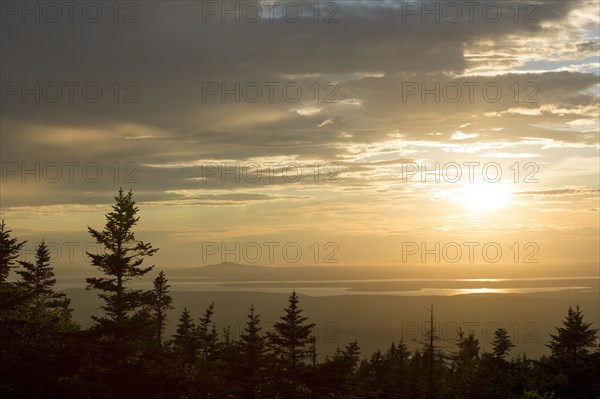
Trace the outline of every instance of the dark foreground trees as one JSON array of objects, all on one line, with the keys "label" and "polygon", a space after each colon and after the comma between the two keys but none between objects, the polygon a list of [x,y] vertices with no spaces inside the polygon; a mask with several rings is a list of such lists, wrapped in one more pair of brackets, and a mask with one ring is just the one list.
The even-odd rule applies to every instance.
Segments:
[{"label": "dark foreground trees", "polygon": [[[18,261],[21,267],[16,271],[20,279],[16,282],[0,281],[3,301],[0,310],[0,397],[16,397],[20,398],[51,397],[59,390],[60,380],[67,374],[70,352],[67,348],[73,335],[79,329],[71,320],[70,302],[65,294],[56,291],[54,275],[47,246],[42,242],[37,247],[34,261]],[[0,249],[2,266],[5,270],[15,267],[18,251],[23,244],[11,237],[3,222],[1,226]]]},{"label": "dark foreground trees", "polygon": [[[85,330],[72,323],[70,303],[64,294],[56,291],[52,261],[45,243],[38,244],[34,261],[16,261],[22,245],[2,223],[0,230],[0,382],[0,398],[150,398],[332,399],[424,399],[429,398],[480,399],[600,398],[600,353],[597,331],[585,318],[579,307],[568,309],[565,320],[549,338],[550,355],[535,361],[524,356],[510,357],[513,344],[507,331],[501,328],[495,331],[491,353],[483,352],[475,336],[460,333],[453,349],[437,347],[433,321],[421,348],[411,352],[402,339],[372,354],[362,354],[358,341],[350,342],[325,359],[317,353],[315,326],[302,312],[300,296],[292,292],[278,322],[269,330],[263,326],[259,314],[251,305],[245,325],[237,338],[228,328],[218,330],[214,321],[219,308],[212,303],[202,310],[185,308],[178,320],[171,320],[177,326],[175,335],[166,336],[167,313],[173,306],[166,274],[161,272],[155,277],[152,291],[138,290],[133,285],[136,278],[149,274],[153,266],[143,266],[144,259],[157,251],[149,244],[137,240],[133,230],[139,219],[132,194],[119,191],[103,230],[88,229],[105,251],[90,256],[93,264],[104,276],[86,279],[90,288],[97,290],[104,301],[101,316],[93,318],[96,324]],[[16,281],[7,280],[13,268]]]}]

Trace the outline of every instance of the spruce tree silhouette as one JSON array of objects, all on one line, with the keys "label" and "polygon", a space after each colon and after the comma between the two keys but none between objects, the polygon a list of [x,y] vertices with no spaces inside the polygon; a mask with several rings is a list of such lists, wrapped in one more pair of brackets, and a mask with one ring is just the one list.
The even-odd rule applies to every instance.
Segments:
[{"label": "spruce tree silhouette", "polygon": [[172,302],[173,304],[173,300],[169,293],[169,288],[168,281],[163,271],[160,271],[153,283],[154,288],[151,294],[151,313],[156,331],[156,341],[159,347],[163,345],[163,334],[166,326],[167,318],[166,314],[168,310],[173,309]]},{"label": "spruce tree silhouette", "polygon": [[133,229],[139,220],[132,191],[125,194],[120,188],[111,209],[106,215],[106,223],[102,231],[88,227],[89,233],[102,248],[101,253],[86,252],[94,266],[105,276],[86,278],[87,288],[101,291],[98,295],[105,303],[100,308],[105,312],[105,316],[91,316],[95,322],[94,331],[97,336],[96,341],[99,346],[98,353],[102,358],[97,360],[100,364],[98,374],[113,397],[128,398],[143,387],[145,383],[138,370],[143,367],[143,359],[138,355],[148,347],[148,338],[153,336],[152,321],[148,309],[151,305],[151,295],[146,291],[132,288],[130,284],[132,279],[142,277],[152,270],[153,266],[142,266],[145,258],[154,255],[157,250],[150,244],[137,240]]},{"label": "spruce tree silhouette", "polygon": [[106,277],[97,277],[87,278],[88,289],[96,289],[102,291],[99,295],[105,303],[102,307],[108,317],[94,317],[96,321],[100,323],[111,322],[112,327],[117,334],[122,333],[126,322],[130,317],[132,312],[141,307],[145,302],[142,290],[135,290],[129,287],[131,279],[144,276],[153,269],[153,266],[143,267],[144,258],[154,255],[158,249],[152,248],[151,244],[136,240],[133,228],[138,222],[140,218],[136,215],[139,210],[135,205],[132,190],[125,195],[120,188],[111,212],[106,214],[106,223],[102,232],[88,227],[89,234],[103,247],[104,252],[98,254],[87,252],[92,260],[92,265],[101,271]]},{"label": "spruce tree silhouette", "polygon": [[289,304],[285,311],[285,315],[280,317],[281,321],[274,324],[273,331],[268,334],[270,340],[280,358],[284,372],[283,389],[286,393],[286,397],[293,398],[299,397],[298,370],[301,363],[308,357],[310,350],[308,347],[311,342],[311,334],[315,325],[314,323],[306,323],[307,317],[301,316],[302,311],[299,307],[299,298],[294,290],[289,297]]},{"label": "spruce tree silhouette", "polygon": [[11,230],[7,230],[3,219],[0,224],[0,286],[5,283],[9,275],[11,269],[15,267],[15,260],[19,255],[21,248],[27,241],[19,242],[17,238],[11,238]]},{"label": "spruce tree silhouette", "polygon": [[43,240],[36,248],[35,262],[19,261],[22,268],[16,272],[22,279],[16,284],[32,299],[35,312],[39,313],[47,309],[55,309],[60,308],[64,311],[68,311],[70,301],[64,293],[54,291],[56,282],[54,270],[50,263],[50,252],[45,242]]}]

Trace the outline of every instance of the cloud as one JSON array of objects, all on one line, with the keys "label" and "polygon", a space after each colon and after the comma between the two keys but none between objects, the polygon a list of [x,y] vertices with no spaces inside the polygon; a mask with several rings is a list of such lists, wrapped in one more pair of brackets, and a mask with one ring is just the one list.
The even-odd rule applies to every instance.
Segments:
[{"label": "cloud", "polygon": [[464,140],[472,138],[475,138],[479,137],[479,134],[473,133],[465,133],[458,131],[454,133],[453,133],[450,138],[452,140]]},{"label": "cloud", "polygon": [[518,153],[498,152],[491,152],[480,155],[483,156],[481,157],[488,158],[509,159],[516,158],[537,158],[542,156],[540,154],[530,153]]},{"label": "cloud", "polygon": [[329,118],[325,120],[317,125],[318,128],[322,127],[334,124],[334,123],[333,119]]},{"label": "cloud", "polygon": [[512,194],[519,195],[534,196],[538,197],[549,196],[563,196],[584,195],[595,194],[600,193],[600,190],[596,189],[574,188],[561,188],[559,189],[536,190],[530,191],[521,191],[515,192]]},{"label": "cloud", "polygon": [[[508,3],[500,3],[507,18],[491,24],[478,12],[474,21],[423,23],[416,16],[405,21],[400,2],[340,2],[339,23],[315,24],[310,17],[294,25],[279,19],[272,23],[202,23],[202,3],[139,2],[139,24],[2,24],[2,82],[34,84],[79,82],[76,101],[22,103],[17,95],[2,104],[2,162],[22,165],[79,162],[76,181],[22,181],[20,172],[2,182],[2,213],[39,207],[47,215],[49,207],[96,207],[109,202],[120,185],[134,190],[141,203],[170,208],[215,205],[261,211],[260,215],[316,213],[342,219],[334,210],[356,215],[366,210],[357,231],[367,225],[377,231],[392,230],[386,210],[365,209],[368,200],[417,215],[414,203],[430,203],[431,188],[402,185],[398,178],[401,164],[417,160],[466,161],[542,159],[552,165],[577,156],[592,166],[599,135],[593,123],[598,117],[598,76],[593,66],[599,40],[592,34],[598,25],[589,2],[540,2],[535,23],[514,23]],[[292,184],[282,176],[283,165],[276,167],[274,180],[223,179],[218,175],[204,179],[202,165],[232,163],[297,163],[306,173],[300,184]],[[592,188],[588,173],[565,164],[551,172],[559,181],[547,184],[562,187],[569,178],[586,178],[574,184]],[[337,170],[339,182],[331,185],[313,181],[315,162]],[[87,82],[99,83],[104,95],[98,103],[85,102],[79,89]],[[87,182],[80,172],[84,164],[95,163],[102,168],[102,178],[96,182]],[[206,96],[207,83],[236,92]],[[257,87],[261,90],[258,102],[247,101]],[[298,86],[303,94],[297,102],[290,99]],[[490,99],[498,86],[503,93],[497,101]],[[313,205],[310,201],[325,201],[333,207]],[[138,102],[122,102],[130,93]],[[278,209],[260,209],[267,204]]]}]

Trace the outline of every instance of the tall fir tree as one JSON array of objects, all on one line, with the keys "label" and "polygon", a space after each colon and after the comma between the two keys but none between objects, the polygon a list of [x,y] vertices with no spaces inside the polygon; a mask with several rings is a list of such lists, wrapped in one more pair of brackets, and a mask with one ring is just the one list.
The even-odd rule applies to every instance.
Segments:
[{"label": "tall fir tree", "polygon": [[51,310],[61,309],[67,312],[70,302],[64,293],[56,292],[54,288],[56,283],[55,274],[50,263],[50,252],[45,242],[43,240],[36,248],[35,262],[19,261],[23,269],[16,272],[21,278],[17,284],[32,300],[34,307],[38,312],[46,309]]},{"label": "tall fir tree", "polygon": [[598,343],[598,329],[592,328],[592,323],[584,321],[584,316],[578,305],[575,309],[569,307],[566,318],[562,321],[563,326],[556,328],[557,334],[550,334],[551,339],[547,346],[551,349],[550,366],[556,376],[556,383],[555,388],[559,397],[567,399],[586,398],[593,398],[594,393],[600,396],[600,381],[589,377],[593,375],[597,375],[600,370],[600,347]]},{"label": "tall fir tree", "polygon": [[254,306],[251,304],[247,317],[248,319],[246,325],[240,334],[240,338],[237,344],[239,356],[239,361],[240,395],[245,399],[258,399],[260,396],[260,388],[264,381],[264,376],[267,359],[266,355],[267,349],[266,342],[266,338],[262,333],[262,327],[260,327],[260,317],[255,312]]},{"label": "tall fir tree", "polygon": [[497,359],[503,359],[507,356],[511,349],[515,347],[511,340],[507,330],[503,328],[499,328],[495,330],[494,339],[492,343],[493,348],[492,352]]},{"label": "tall fir tree", "polygon": [[125,194],[120,188],[111,212],[106,214],[106,223],[103,231],[98,231],[88,226],[89,233],[104,250],[101,254],[87,253],[92,259],[92,265],[101,271],[106,277],[99,277],[87,278],[88,289],[96,289],[102,291],[99,295],[106,303],[101,307],[109,318],[95,318],[97,322],[104,323],[108,321],[113,323],[117,334],[122,331],[131,314],[145,303],[145,296],[142,290],[134,290],[128,285],[133,278],[142,277],[152,270],[153,266],[143,267],[144,258],[154,255],[157,249],[152,248],[151,244],[136,240],[133,228],[139,221],[137,214],[139,210],[134,200],[132,190]]},{"label": "tall fir tree", "polygon": [[557,334],[550,334],[551,339],[547,346],[552,350],[552,356],[565,362],[568,366],[573,367],[578,366],[582,359],[590,353],[590,349],[597,345],[598,329],[591,328],[592,323],[588,323],[583,320],[584,316],[578,305],[575,309],[569,307],[567,315],[565,319],[562,323],[564,327],[556,327]]},{"label": "tall fir tree", "polygon": [[270,342],[281,362],[284,374],[283,388],[286,396],[296,399],[299,395],[298,370],[310,353],[311,334],[315,326],[315,323],[307,323],[307,317],[302,316],[302,311],[299,307],[299,298],[294,290],[289,297],[289,304],[285,310],[285,315],[279,318],[281,321],[274,324],[273,331],[268,334]]},{"label": "tall fir tree", "polygon": [[131,190],[126,194],[120,188],[111,211],[106,214],[106,223],[102,231],[88,227],[88,231],[102,249],[99,253],[86,252],[91,259],[92,265],[102,272],[103,276],[87,278],[87,289],[94,289],[100,291],[99,296],[104,302],[101,308],[105,314],[101,316],[91,316],[96,323],[92,331],[95,337],[96,347],[91,355],[97,357],[88,363],[90,368],[87,372],[96,375],[97,379],[113,398],[126,398],[137,396],[136,392],[146,389],[148,383],[144,381],[144,374],[147,370],[146,354],[154,336],[149,309],[151,296],[148,291],[132,288],[131,283],[133,279],[142,277],[152,270],[153,266],[143,266],[145,258],[154,255],[156,251],[150,244],[137,240],[133,229],[139,220],[137,207]]},{"label": "tall fir tree", "polygon": [[196,334],[195,332],[196,328],[195,324],[189,310],[185,306],[179,318],[179,322],[177,325],[176,334],[173,335],[173,347],[179,358],[184,364],[194,364],[197,356],[197,351],[199,347]]},{"label": "tall fir tree", "polygon": [[216,353],[218,341],[218,333],[215,325],[214,325],[212,317],[214,313],[214,303],[210,303],[208,307],[205,310],[204,314],[199,318],[199,322],[196,329],[196,333],[200,344],[201,354],[204,361],[208,361],[212,359]]},{"label": "tall fir tree", "polygon": [[173,309],[172,302],[173,304],[173,300],[169,293],[169,288],[168,281],[163,271],[160,271],[153,283],[154,290],[151,293],[151,314],[156,330],[156,341],[159,346],[162,346],[163,340],[163,335],[166,324],[168,310]]},{"label": "tall fir tree", "polygon": [[464,332],[459,328],[457,344],[458,350],[452,357],[451,371],[452,379],[452,385],[456,396],[464,395],[469,398],[474,397],[479,397],[477,376],[480,358],[479,355],[479,342],[472,333],[465,337]]}]

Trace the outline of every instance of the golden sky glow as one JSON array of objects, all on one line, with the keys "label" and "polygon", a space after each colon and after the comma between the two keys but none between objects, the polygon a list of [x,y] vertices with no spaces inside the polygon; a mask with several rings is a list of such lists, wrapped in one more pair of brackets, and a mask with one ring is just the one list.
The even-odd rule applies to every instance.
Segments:
[{"label": "golden sky glow", "polygon": [[[19,93],[3,98],[1,144],[2,171],[1,214],[17,235],[34,243],[44,238],[64,249],[74,241],[81,249],[90,241],[86,226],[100,227],[117,188],[132,189],[141,209],[140,237],[161,249],[154,260],[164,268],[246,260],[252,255],[206,255],[207,243],[243,248],[257,242],[264,252],[257,264],[401,264],[403,242],[428,243],[429,248],[454,242],[498,243],[504,252],[498,263],[515,263],[513,245],[517,243],[520,264],[532,251],[540,262],[598,262],[599,194],[598,5],[596,1],[540,2],[533,22],[526,23],[506,11],[505,18],[492,24],[476,14],[474,22],[423,24],[418,18],[403,20],[401,7],[388,2],[342,2],[338,23],[317,24],[312,21],[224,24],[219,19],[204,21],[200,3],[141,2],[140,23],[105,26],[82,23],[28,25],[10,22],[2,25],[2,81],[5,96],[11,82],[33,86],[38,82],[95,82],[103,88],[103,98],[94,104],[76,96],[74,102],[22,101]],[[303,254],[297,262],[289,262],[282,250],[289,243],[297,243]],[[79,252],[75,260],[60,259],[60,264],[86,263]],[[274,261],[267,258],[271,242],[277,242]],[[109,50],[80,57],[84,48]],[[124,103],[122,97],[135,92],[136,102]],[[303,93],[297,101],[289,101],[298,86]],[[487,263],[478,248],[478,263]],[[253,102],[258,87],[263,95]]]}]

